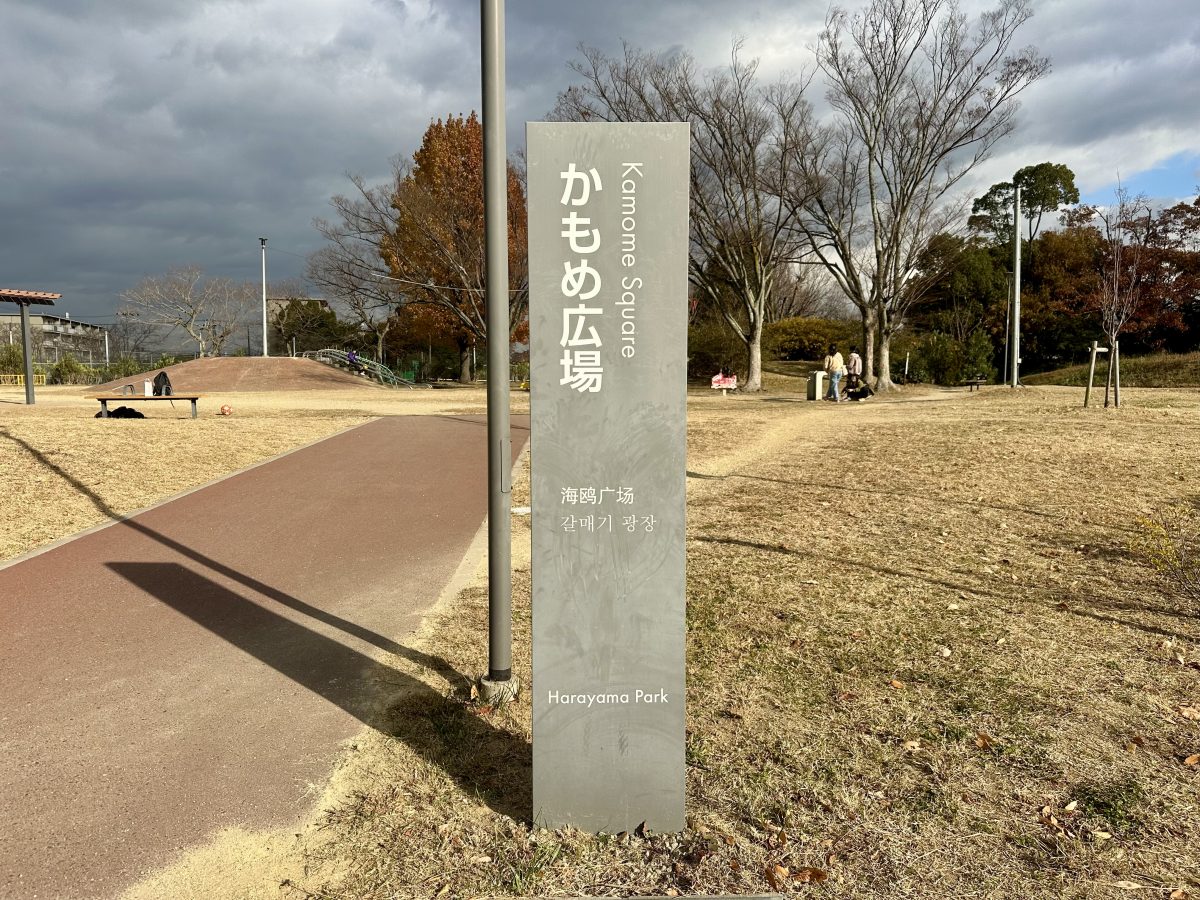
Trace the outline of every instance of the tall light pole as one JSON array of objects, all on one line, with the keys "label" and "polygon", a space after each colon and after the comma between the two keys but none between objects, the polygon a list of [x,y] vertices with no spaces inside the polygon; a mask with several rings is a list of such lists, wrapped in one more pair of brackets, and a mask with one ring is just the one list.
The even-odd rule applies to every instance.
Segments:
[{"label": "tall light pole", "polygon": [[1020,308],[1021,250],[1020,239],[1021,192],[1019,184],[1014,180],[1014,237],[1013,260],[1012,321],[1011,348],[1011,388],[1019,387],[1020,339]]},{"label": "tall light pole", "polygon": [[487,384],[489,484],[489,673],[483,684],[484,693],[495,698],[511,698],[518,687],[511,672],[511,443],[509,415],[509,306],[508,283],[507,167],[505,100],[504,0],[481,0],[482,40],[482,68],[488,366]]},{"label": "tall light pole", "polygon": [[260,237],[262,261],[262,357],[268,357],[267,329],[267,292],[266,269],[266,253],[267,237]]}]

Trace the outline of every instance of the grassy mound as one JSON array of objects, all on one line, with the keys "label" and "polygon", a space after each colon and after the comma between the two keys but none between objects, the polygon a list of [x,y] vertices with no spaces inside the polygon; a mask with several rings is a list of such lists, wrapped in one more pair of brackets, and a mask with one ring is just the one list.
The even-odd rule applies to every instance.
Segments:
[{"label": "grassy mound", "polygon": [[[1172,354],[1162,353],[1139,357],[1122,358],[1121,363],[1121,383],[1123,387],[1140,388],[1177,388],[1200,387],[1200,351],[1187,354]],[[1033,385],[1053,385],[1082,386],[1086,384],[1089,365],[1083,364],[1034,375],[1022,376],[1023,383]],[[1096,383],[1102,385],[1106,379],[1108,362],[1106,356],[1100,356],[1097,361]]]}]

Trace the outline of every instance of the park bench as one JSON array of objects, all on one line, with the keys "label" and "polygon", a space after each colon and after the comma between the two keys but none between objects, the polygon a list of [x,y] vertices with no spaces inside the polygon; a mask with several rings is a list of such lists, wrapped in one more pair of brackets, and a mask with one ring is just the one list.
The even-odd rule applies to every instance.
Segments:
[{"label": "park bench", "polygon": [[963,384],[967,386],[970,393],[979,388],[988,381],[980,374],[976,374],[974,377],[964,380]]},{"label": "park bench", "polygon": [[183,394],[177,393],[169,395],[142,395],[127,393],[110,393],[112,394],[89,395],[87,399],[94,399],[99,400],[101,407],[101,418],[109,418],[108,405],[109,401],[129,402],[186,400],[191,402],[191,418],[197,418],[197,401],[205,395],[199,394]]}]

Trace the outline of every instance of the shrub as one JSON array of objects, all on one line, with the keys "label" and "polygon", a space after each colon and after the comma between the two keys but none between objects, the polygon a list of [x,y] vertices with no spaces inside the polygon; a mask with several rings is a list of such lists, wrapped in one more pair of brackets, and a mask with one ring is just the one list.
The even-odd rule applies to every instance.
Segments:
[{"label": "shrub", "polygon": [[976,374],[981,374],[987,381],[996,381],[997,371],[993,362],[995,358],[995,349],[989,335],[983,331],[975,331],[967,341],[965,349],[965,369],[963,373],[964,377],[970,377]]},{"label": "shrub", "polygon": [[50,384],[60,384],[71,385],[92,383],[93,371],[83,365],[70,354],[66,354],[50,368],[47,379]]},{"label": "shrub", "polygon": [[1137,520],[1142,532],[1133,542],[1133,551],[1151,564],[1164,578],[1168,587],[1184,605],[1200,612],[1200,503],[1194,504],[1177,504],[1167,507],[1156,516]]},{"label": "shrub", "polygon": [[143,369],[142,364],[130,357],[119,357],[102,369],[100,377],[104,381],[110,381],[123,378],[127,378],[141,373]]},{"label": "shrub", "polygon": [[947,334],[936,332],[925,337],[919,346],[918,353],[920,367],[927,376],[928,380],[941,385],[956,383],[961,380],[964,363],[964,349],[961,343]]},{"label": "shrub", "polygon": [[[988,381],[994,380],[996,372],[992,362],[994,352],[990,338],[984,331],[975,331],[965,343],[943,332],[933,332],[922,337],[916,344],[910,364],[910,381],[928,381],[944,385],[957,384],[978,374]],[[900,373],[903,369],[901,353],[893,356],[893,369],[898,358],[901,362]]]},{"label": "shrub", "polygon": [[16,344],[0,345],[0,374],[19,374],[24,372],[24,356],[20,347]]}]

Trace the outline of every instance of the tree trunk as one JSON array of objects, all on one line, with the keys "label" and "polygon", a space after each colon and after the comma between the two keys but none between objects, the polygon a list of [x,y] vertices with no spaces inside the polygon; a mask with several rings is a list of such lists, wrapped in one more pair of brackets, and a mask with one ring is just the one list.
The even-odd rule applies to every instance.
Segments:
[{"label": "tree trunk", "polygon": [[877,329],[876,324],[873,318],[865,315],[863,323],[864,343],[863,351],[864,363],[864,380],[869,384],[874,384],[876,373],[875,369],[876,357]]},{"label": "tree trunk", "polygon": [[463,384],[469,384],[472,382],[471,361],[471,347],[469,343],[459,342],[460,362],[460,369],[459,382]]},{"label": "tree trunk", "polygon": [[896,387],[891,378],[890,361],[890,342],[892,335],[892,326],[889,320],[886,307],[877,306],[873,310],[873,318],[879,344],[879,363],[875,391],[882,392],[892,390]]},{"label": "tree trunk", "polygon": [[883,392],[891,390],[896,387],[891,378],[890,371],[890,335],[880,330],[879,337],[879,371],[875,387],[876,392]]},{"label": "tree trunk", "polygon": [[749,392],[759,392],[762,388],[762,362],[761,349],[762,323],[760,318],[752,326],[747,344],[747,372],[745,383],[739,386],[742,391]]}]

